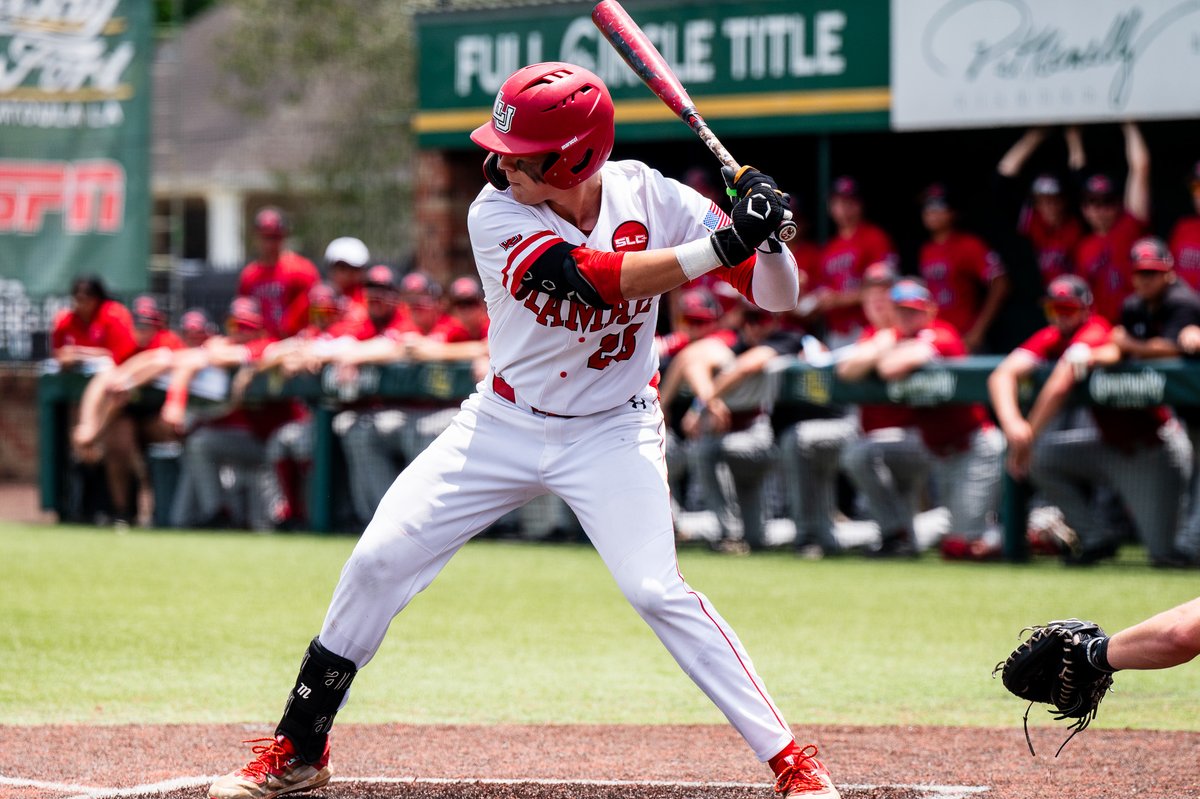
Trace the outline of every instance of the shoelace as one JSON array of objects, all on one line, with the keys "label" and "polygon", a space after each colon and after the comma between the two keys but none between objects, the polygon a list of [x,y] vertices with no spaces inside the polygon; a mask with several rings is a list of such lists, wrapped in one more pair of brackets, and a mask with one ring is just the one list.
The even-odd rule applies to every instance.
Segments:
[{"label": "shoelace", "polygon": [[826,786],[817,773],[818,764],[814,757],[818,754],[817,746],[810,744],[799,750],[789,757],[789,761],[779,773],[774,788],[775,794],[783,794],[790,790],[797,789],[806,789],[819,790]]},{"label": "shoelace", "polygon": [[284,763],[292,756],[290,752],[282,746],[278,740],[274,738],[247,739],[242,743],[257,744],[267,744],[252,747],[252,753],[257,756],[241,770],[242,774],[257,782],[264,781],[269,774],[277,774],[282,771]]}]

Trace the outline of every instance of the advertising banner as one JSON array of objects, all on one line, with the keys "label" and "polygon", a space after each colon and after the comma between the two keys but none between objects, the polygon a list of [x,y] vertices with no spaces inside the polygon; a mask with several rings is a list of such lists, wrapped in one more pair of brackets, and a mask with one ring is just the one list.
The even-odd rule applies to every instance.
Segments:
[{"label": "advertising banner", "polygon": [[0,280],[19,283],[30,296],[67,293],[72,276],[87,272],[100,274],[113,292],[128,293],[145,289],[149,250],[150,61],[152,56],[153,4],[142,0],[87,0],[83,2],[0,3]]},{"label": "advertising banner", "polygon": [[[756,135],[811,131],[885,129],[888,123],[888,8],[885,0],[752,0],[738,3],[682,2],[646,4],[630,1],[624,5],[674,70],[707,121],[719,122],[721,135]],[[562,59],[595,71],[613,92],[617,121],[623,138],[682,138],[692,135],[640,81],[591,22],[591,3],[505,9],[501,12],[441,13],[418,16],[420,110],[416,123],[422,147],[470,147],[466,134],[489,117],[496,93],[507,74],[529,63]]]},{"label": "advertising banner", "polygon": [[892,126],[901,130],[1162,118],[1196,118],[1200,111],[1200,0],[892,0]]}]

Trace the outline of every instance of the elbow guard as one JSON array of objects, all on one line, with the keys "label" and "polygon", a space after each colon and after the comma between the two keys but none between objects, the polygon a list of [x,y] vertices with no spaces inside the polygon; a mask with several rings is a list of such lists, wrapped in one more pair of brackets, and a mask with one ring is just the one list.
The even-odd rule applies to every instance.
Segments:
[{"label": "elbow guard", "polygon": [[534,290],[558,299],[575,302],[591,307],[609,309],[621,300],[619,282],[622,255],[618,253],[603,253],[583,247],[574,247],[562,240],[545,249],[526,269],[513,293],[517,299],[522,299]]}]

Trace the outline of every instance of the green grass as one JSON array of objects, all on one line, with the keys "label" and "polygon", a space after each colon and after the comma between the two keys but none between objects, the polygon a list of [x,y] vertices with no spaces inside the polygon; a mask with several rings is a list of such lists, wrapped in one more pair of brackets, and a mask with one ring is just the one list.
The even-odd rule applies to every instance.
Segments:
[{"label": "green grass", "polygon": [[[340,567],[355,542],[351,537],[112,531],[65,527],[34,527],[0,523],[0,719],[6,723],[275,721],[308,640],[318,631]],[[735,559],[685,549],[679,559],[690,584],[706,593],[742,638],[774,697],[792,723],[1017,725],[1025,707],[989,675],[1026,624],[1072,615],[1094,618],[1112,632],[1198,594],[1196,574],[1160,572],[1129,562],[1087,570],[1065,570],[1052,561],[1029,566],[947,564],[930,557],[914,563],[877,563],[860,560],[804,562],[782,552]],[[353,699],[338,720],[362,722],[471,723],[720,723],[724,721],[627,605],[590,547],[483,542],[469,544],[394,623],[382,649],[355,683]],[[1200,669],[1190,665],[1167,671],[1122,673],[1097,722],[1098,726],[1200,730]],[[1033,713],[1035,723],[1049,723],[1048,715]]]}]

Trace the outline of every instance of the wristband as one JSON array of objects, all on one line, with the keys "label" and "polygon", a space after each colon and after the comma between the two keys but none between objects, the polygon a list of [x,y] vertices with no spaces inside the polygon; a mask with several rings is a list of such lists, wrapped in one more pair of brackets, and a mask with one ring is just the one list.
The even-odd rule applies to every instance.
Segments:
[{"label": "wristband", "polygon": [[1110,638],[1105,636],[1103,637],[1095,638],[1088,643],[1085,654],[1089,664],[1098,670],[1107,673],[1114,673],[1116,670],[1108,663],[1107,651]]},{"label": "wristband", "polygon": [[688,280],[692,280],[717,268],[721,262],[708,237],[692,241],[674,248],[674,254],[683,272]]}]

